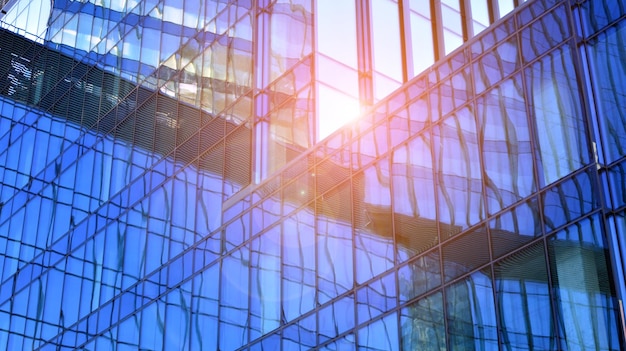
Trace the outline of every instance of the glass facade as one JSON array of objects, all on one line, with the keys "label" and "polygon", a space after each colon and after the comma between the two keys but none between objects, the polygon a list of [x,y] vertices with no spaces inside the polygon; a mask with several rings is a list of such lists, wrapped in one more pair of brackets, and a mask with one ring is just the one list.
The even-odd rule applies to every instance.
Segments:
[{"label": "glass facade", "polygon": [[73,350],[625,350],[624,308],[626,256],[626,70],[626,2],[619,0],[366,0],[174,1],[170,0],[0,1],[0,329],[0,350]]}]

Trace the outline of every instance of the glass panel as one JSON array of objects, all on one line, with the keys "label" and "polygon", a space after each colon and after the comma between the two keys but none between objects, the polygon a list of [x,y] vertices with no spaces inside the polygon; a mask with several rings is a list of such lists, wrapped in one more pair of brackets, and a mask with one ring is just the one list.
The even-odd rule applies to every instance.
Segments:
[{"label": "glass panel", "polygon": [[213,265],[208,269],[193,278],[192,304],[191,323],[191,349],[198,350],[213,350],[217,349],[217,339],[213,332],[218,329],[218,306],[219,286],[214,283],[219,281],[219,265]]},{"label": "glass panel", "polygon": [[441,276],[440,259],[440,255],[438,249],[428,253],[413,260],[406,265],[400,267],[398,271],[399,297],[401,303],[406,302],[439,286],[442,280]]},{"label": "glass panel", "polygon": [[527,196],[535,189],[533,160],[534,158],[521,80],[515,78],[511,78],[478,100],[478,113],[481,126],[481,142],[485,171],[484,176],[490,214],[494,213]]},{"label": "glass panel", "polygon": [[310,1],[301,1],[297,6],[280,0],[271,7],[270,35],[271,49],[270,58],[271,70],[270,81],[272,81],[280,76],[312,51],[312,14]]},{"label": "glass panel", "polygon": [[319,341],[320,343],[332,338],[352,328],[355,326],[354,303],[354,297],[349,295],[323,308],[318,312],[319,328]]},{"label": "glass panel", "polygon": [[393,180],[393,202],[395,237],[398,247],[398,259],[403,261],[414,255],[427,250],[438,243],[438,231],[436,219],[436,208],[431,150],[430,135],[425,133],[393,152],[392,174]]},{"label": "glass panel", "polygon": [[280,324],[281,319],[280,314],[281,296],[280,291],[281,262],[280,257],[281,233],[280,226],[273,228],[252,241],[250,247],[250,314],[249,318],[250,332],[250,339],[253,340],[277,328]]},{"label": "glass panel", "polygon": [[388,151],[388,130],[386,122],[377,126],[372,130],[362,133],[357,140],[354,141],[351,148],[353,153],[353,168],[358,169],[362,169],[364,166],[377,159]]},{"label": "glass panel", "polygon": [[443,27],[444,42],[445,54],[448,54],[460,46],[463,42],[463,25],[460,10],[459,0],[441,0],[441,12]]},{"label": "glass panel", "polygon": [[618,336],[619,332],[617,303],[615,294],[612,290],[610,281],[611,274],[608,262],[608,253],[603,239],[604,235],[599,216],[595,215],[559,232],[548,240],[551,270],[559,319],[560,335],[562,347],[570,350],[581,349],[612,350],[620,349]]},{"label": "glass panel", "polygon": [[323,55],[317,55],[317,67],[317,77],[319,81],[327,84],[341,91],[353,96],[358,96],[359,92],[358,71]]},{"label": "glass panel", "polygon": [[248,350],[251,351],[277,350],[281,349],[280,348],[281,342],[281,338],[279,333],[276,333],[264,338],[262,341],[254,343]]},{"label": "glass panel", "polygon": [[398,330],[398,325],[397,314],[394,313],[371,324],[366,327],[359,330],[358,334],[359,346],[358,350],[375,351],[381,350],[394,351],[399,351]]},{"label": "glass panel", "polygon": [[285,328],[283,331],[282,339],[283,351],[302,351],[309,350],[317,344],[316,331],[316,315],[314,314],[301,320],[297,324],[293,324]]},{"label": "glass panel", "polygon": [[356,34],[356,15],[355,2],[350,0],[316,0],[317,10],[316,18],[317,42],[318,51],[334,59],[355,69],[358,69]]},{"label": "glass panel", "polygon": [[[399,19],[399,11],[397,2],[390,0],[375,0],[371,2],[372,28],[372,42],[373,64],[374,71],[382,75],[374,74],[374,89],[377,93],[375,97],[381,99],[393,90],[399,86],[403,79]],[[381,89],[380,84],[387,86]]]},{"label": "glass panel", "polygon": [[613,207],[618,208],[626,204],[626,162],[622,161],[622,162],[612,167],[609,172],[610,186],[613,202]]},{"label": "glass panel", "polygon": [[139,318],[141,315],[140,313],[127,319],[120,324],[117,328],[118,331],[117,338],[118,347],[123,345],[129,348],[138,349],[139,347],[139,328],[140,322]]},{"label": "glass panel", "polygon": [[360,107],[359,100],[355,97],[347,95],[323,84],[319,84],[318,89],[318,96],[317,100],[318,106],[318,118],[317,141],[324,139],[340,127],[353,120],[360,114]]},{"label": "glass panel", "polygon": [[416,76],[434,63],[435,58],[433,41],[432,26],[430,8],[430,1],[412,0],[410,3],[410,28],[413,64],[413,73]]},{"label": "glass panel", "polygon": [[345,182],[332,190],[317,201],[317,228],[316,232],[317,236],[318,284],[318,295],[319,303],[324,303],[349,289],[353,287],[354,282],[353,273],[353,232],[351,216],[352,200],[350,182]]},{"label": "glass panel", "polygon": [[497,1],[500,17],[504,17],[505,16],[514,9],[514,0],[497,0]]},{"label": "glass panel", "polygon": [[585,1],[582,5],[582,19],[585,26],[585,32],[586,36],[592,35],[620,17],[626,12],[626,8],[621,2],[612,0],[596,0],[594,1]]},{"label": "glass panel", "polygon": [[496,217],[490,223],[490,232],[493,249],[493,256],[497,257],[507,253],[518,247],[523,245],[542,234],[542,224],[540,215],[539,204],[537,198],[533,198]]},{"label": "glass panel", "polygon": [[619,78],[626,76],[626,68],[623,64],[626,60],[626,53],[623,49],[626,45],[626,22],[622,22],[618,27],[610,28],[595,39],[587,46],[595,96],[597,100],[598,114],[604,152],[608,164],[626,154],[626,112],[622,106],[626,106],[626,80]]},{"label": "glass panel", "polygon": [[401,80],[397,80],[389,78],[385,75],[376,72],[375,71],[373,75],[374,87],[374,96],[376,101],[383,99],[395,90],[401,85]]},{"label": "glass panel", "polygon": [[543,184],[547,185],[565,176],[589,162],[589,152],[586,136],[586,126],[583,116],[580,100],[580,93],[576,79],[576,75],[571,52],[569,46],[565,45],[549,54],[526,71],[529,101],[534,108],[534,116],[541,167],[539,172],[542,177]]},{"label": "glass panel", "polygon": [[20,34],[31,40],[41,42],[46,32],[49,16],[51,16],[51,4],[47,1],[18,1],[11,6],[4,6],[10,1],[2,1],[1,4],[3,8],[3,12],[2,21],[3,27]]},{"label": "glass panel", "polygon": [[219,339],[220,349],[231,350],[238,348],[247,343],[248,337],[247,328],[249,317],[249,278],[250,262],[249,251],[247,247],[242,247],[223,259],[221,267],[220,290],[220,306],[219,311],[220,321],[219,325],[220,335]]},{"label": "glass panel", "polygon": [[340,338],[336,341],[329,344],[319,349],[321,351],[352,351],[356,349],[355,340],[356,338],[354,334],[349,334]]},{"label": "glass panel", "polygon": [[442,351],[446,350],[446,339],[445,324],[443,312],[443,303],[441,291],[419,300],[408,306],[402,309],[400,318],[401,338],[401,349],[405,351],[419,350],[432,351]]},{"label": "glass panel", "polygon": [[[409,121],[409,131],[412,133],[417,133],[423,131],[430,121],[429,95],[424,94],[417,99],[410,103],[408,107]],[[434,116],[435,120],[439,118],[438,116]],[[424,89],[420,87],[420,92]]]},{"label": "glass panel", "polygon": [[316,292],[315,275],[316,259],[315,244],[315,230],[314,215],[310,208],[305,208],[289,216],[283,223],[283,240],[282,244],[283,266],[282,298],[283,310],[283,318],[290,321],[313,309],[316,305],[315,296]]},{"label": "glass panel", "polygon": [[191,317],[190,319],[191,282],[187,282],[180,287],[173,290],[166,296],[167,302],[165,324],[164,349],[175,349],[177,348],[184,349],[189,347]]},{"label": "glass panel", "polygon": [[[521,35],[522,51],[522,55],[526,62],[532,61],[532,60],[555,47],[571,35],[567,16],[563,5],[546,14],[535,22],[535,20],[539,13],[534,13],[531,5],[529,10],[528,6],[521,14],[527,15],[527,19],[534,21],[531,25],[522,30]],[[543,13],[541,1],[536,1],[532,4],[538,4],[540,13]],[[573,74],[570,78],[575,78]],[[526,19],[522,18],[522,22]]]},{"label": "glass panel", "polygon": [[383,272],[393,267],[394,261],[394,253],[393,230],[391,211],[389,160],[385,159],[367,168],[363,173],[353,176],[353,191],[354,199],[353,204],[355,227],[355,251],[357,283],[362,283]]},{"label": "glass panel", "polygon": [[498,350],[498,339],[495,308],[490,269],[476,272],[461,281],[449,286],[446,290],[446,299],[448,330],[450,348],[454,350]]},{"label": "glass panel", "polygon": [[488,0],[471,0],[472,25],[473,29],[474,35],[476,35],[488,27],[490,22],[489,17]]},{"label": "glass panel", "polygon": [[[460,107],[472,97],[473,91],[473,85],[471,82],[471,77],[469,68],[466,68],[449,79],[445,79],[439,86],[438,90],[431,90],[431,100],[433,115],[431,117],[434,119],[438,119],[447,115],[454,110]],[[447,71],[449,67],[443,66],[439,66],[440,69]]]},{"label": "glass panel", "polygon": [[486,228],[482,226],[479,227],[445,244],[442,249],[444,262],[443,264],[445,281],[449,281],[455,278],[489,262],[490,257],[489,252],[489,246]]},{"label": "glass panel", "polygon": [[359,324],[369,321],[390,310],[396,306],[396,293],[395,274],[392,272],[370,283],[366,286],[357,291],[357,306],[358,320]]},{"label": "glass panel", "polygon": [[[474,72],[476,88],[476,92],[479,93],[493,86],[504,78],[518,70],[521,65],[520,61],[517,37],[514,36],[505,41],[500,42],[496,48],[488,52],[474,64]],[[520,90],[517,95],[509,88],[510,93],[508,95],[510,98],[524,93]],[[517,78],[514,81],[515,86],[518,90],[521,89],[519,81],[521,79]]]},{"label": "glass panel", "polygon": [[556,349],[555,330],[552,316],[544,247],[541,242],[522,250],[502,260],[494,266],[495,280],[498,308],[500,316],[500,338],[505,349],[518,351],[533,349],[549,350]]},{"label": "glass panel", "polygon": [[140,349],[145,349],[158,350],[163,349],[163,340],[165,307],[163,302],[157,300],[157,302],[151,304],[141,312],[141,322]]},{"label": "glass panel", "polygon": [[543,197],[544,217],[545,225],[548,232],[576,219],[590,212],[598,206],[597,175],[593,170],[589,170],[580,174],[573,178],[569,179],[544,193]]},{"label": "glass panel", "polygon": [[476,129],[473,114],[469,107],[465,107],[460,111],[447,119],[433,129],[433,145],[435,157],[435,170],[438,182],[439,215],[440,229],[442,238],[446,238],[456,234],[481,220],[483,216],[481,169],[478,146],[476,138]]}]

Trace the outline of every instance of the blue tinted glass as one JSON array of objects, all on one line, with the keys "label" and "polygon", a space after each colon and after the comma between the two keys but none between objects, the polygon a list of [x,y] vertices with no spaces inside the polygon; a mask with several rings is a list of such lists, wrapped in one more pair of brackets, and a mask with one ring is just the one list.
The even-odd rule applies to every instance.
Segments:
[{"label": "blue tinted glass", "polygon": [[314,314],[299,321],[298,323],[288,326],[283,330],[282,341],[283,350],[292,351],[301,351],[308,350],[317,344],[316,321],[316,315]]},{"label": "blue tinted glass", "polygon": [[551,309],[551,301],[549,289],[544,246],[540,243],[524,249],[496,263],[494,267],[495,279],[500,325],[500,337],[505,347],[516,350],[526,350],[534,347],[546,350],[555,349],[555,329]]},{"label": "blue tinted glass", "polygon": [[440,257],[439,250],[434,250],[409,262],[409,264],[401,267],[398,271],[398,286],[400,302],[406,302],[435,288],[441,284],[441,278]]},{"label": "blue tinted glass", "polygon": [[434,185],[435,183],[431,150],[430,134],[424,133],[394,151],[391,168],[391,172],[393,183],[393,201],[395,237],[399,261],[403,261],[430,248],[438,242],[436,221],[437,215]]},{"label": "blue tinted glass", "polygon": [[[617,27],[612,27],[591,41],[587,47],[595,97],[597,102],[600,131],[602,136],[601,141],[604,147],[606,162],[611,163],[626,154],[626,129],[625,125],[626,113],[622,107],[626,102],[626,82],[618,78],[626,74],[625,68],[622,64],[626,58],[626,54],[622,49],[624,45],[625,22],[621,22]],[[595,8],[601,6],[595,5],[587,5]],[[588,4],[597,3],[594,1],[589,1]],[[608,14],[615,14],[615,12],[608,12]]]},{"label": "blue tinted glass", "polygon": [[526,70],[528,100],[533,107],[532,114],[535,125],[536,141],[541,163],[539,171],[541,183],[547,185],[572,172],[589,162],[589,151],[586,135],[587,128],[583,116],[578,85],[572,55],[572,51],[568,45],[564,45],[546,56]]},{"label": "blue tinted glass", "polygon": [[357,309],[359,323],[362,323],[372,319],[389,310],[396,306],[396,287],[394,274],[388,274],[383,277],[375,280],[364,287],[357,291]]},{"label": "blue tinted glass", "polygon": [[444,309],[441,291],[421,299],[402,309],[400,318],[401,346],[401,350],[442,350],[446,348],[445,318],[443,312]]},{"label": "blue tinted glass", "polygon": [[354,297],[349,295],[321,309],[318,313],[318,318],[320,322],[319,327],[319,334],[320,342],[322,342],[332,338],[342,333],[355,326],[354,303]]},{"label": "blue tinted glass", "polygon": [[252,241],[250,247],[250,338],[255,339],[275,329],[280,325],[281,317],[280,309],[281,305],[281,272],[280,247],[282,234],[279,226],[273,228]]},{"label": "blue tinted glass", "polygon": [[439,219],[442,238],[447,238],[476,223],[483,218],[483,205],[482,194],[483,190],[481,168],[476,129],[473,112],[470,107],[465,107],[457,113],[449,117],[433,129],[434,168],[438,183]]},{"label": "blue tinted glass", "polygon": [[589,36],[594,34],[598,31],[602,29],[607,25],[617,19],[626,12],[626,7],[624,7],[622,3],[610,0],[595,0],[593,1],[587,1],[582,4],[582,15],[581,17],[583,21],[585,30],[585,35]]},{"label": "blue tinted glass", "polygon": [[317,245],[318,295],[319,303],[324,303],[349,289],[353,287],[354,282],[353,275],[353,238],[351,220],[351,194],[349,182],[345,182],[338,187],[332,190],[321,199],[317,200]]},{"label": "blue tinted glass", "polygon": [[560,231],[549,239],[550,264],[555,294],[560,330],[561,344],[568,348],[580,347],[584,348],[609,349],[618,348],[617,304],[615,295],[610,286],[609,279],[610,275],[604,241],[604,235],[601,221],[598,216],[593,216]]},{"label": "blue tinted glass", "polygon": [[[545,15],[522,30],[521,34],[522,52],[522,56],[526,62],[531,61],[563,41],[571,35],[571,32],[567,15],[566,15],[564,6],[560,6]],[[526,14],[536,9],[528,7]],[[530,17],[534,19],[536,16],[530,13]],[[536,1],[537,5],[542,1]]]},{"label": "blue tinted glass", "polygon": [[480,135],[485,171],[485,184],[488,200],[489,212],[494,213],[530,194],[535,188],[532,143],[521,79],[517,76],[505,81],[478,100],[478,118],[480,125]]},{"label": "blue tinted glass", "polygon": [[489,227],[494,258],[507,253],[514,249],[527,243],[542,234],[542,225],[540,213],[540,205],[537,198],[533,198],[508,211],[499,215],[490,221]]},{"label": "blue tinted glass", "polygon": [[476,272],[456,283],[446,288],[446,301],[448,329],[450,348],[464,350],[470,349],[477,350],[498,350],[498,338],[493,290],[490,269]]},{"label": "blue tinted glass", "polygon": [[380,350],[397,351],[399,350],[398,329],[398,318],[397,313],[393,313],[363,328],[358,331],[359,350],[365,350],[369,351]]},{"label": "blue tinted glass", "polygon": [[544,219],[547,231],[550,231],[564,224],[572,221],[595,209],[598,205],[597,174],[594,169],[590,169],[552,188],[545,192],[543,197]]},{"label": "blue tinted glass", "polygon": [[364,172],[354,176],[353,181],[353,189],[355,196],[353,203],[355,230],[355,251],[356,277],[357,283],[362,283],[383,272],[393,267],[394,261],[394,246],[392,228],[389,162],[386,158],[370,167],[366,168]]}]

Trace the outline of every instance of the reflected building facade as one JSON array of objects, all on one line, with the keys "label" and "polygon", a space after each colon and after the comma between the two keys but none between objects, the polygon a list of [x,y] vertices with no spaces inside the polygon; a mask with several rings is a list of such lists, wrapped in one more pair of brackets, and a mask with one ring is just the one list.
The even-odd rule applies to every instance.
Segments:
[{"label": "reflected building facade", "polygon": [[[10,350],[354,350],[620,350],[626,348],[624,315],[626,235],[626,2],[603,0],[397,0],[265,0],[261,1],[59,0],[49,1],[1,1],[0,33],[0,348]],[[30,22],[42,17],[48,18],[41,30]]]}]

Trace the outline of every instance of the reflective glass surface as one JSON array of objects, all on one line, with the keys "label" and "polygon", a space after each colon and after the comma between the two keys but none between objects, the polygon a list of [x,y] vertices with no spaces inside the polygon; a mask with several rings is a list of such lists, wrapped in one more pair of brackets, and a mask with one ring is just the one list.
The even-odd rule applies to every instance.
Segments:
[{"label": "reflective glass surface", "polygon": [[530,350],[624,350],[622,315],[625,198],[620,119],[623,6],[603,0],[559,1],[321,1],[299,0],[219,1],[55,1],[49,10],[47,35],[35,40],[16,24],[35,25],[34,1],[0,2],[0,105],[0,349],[177,350]]}]

